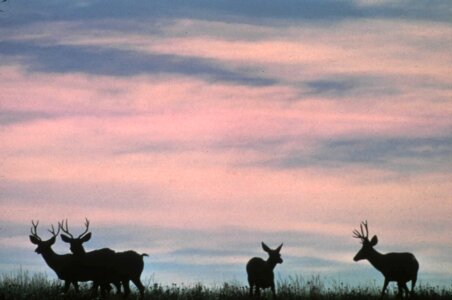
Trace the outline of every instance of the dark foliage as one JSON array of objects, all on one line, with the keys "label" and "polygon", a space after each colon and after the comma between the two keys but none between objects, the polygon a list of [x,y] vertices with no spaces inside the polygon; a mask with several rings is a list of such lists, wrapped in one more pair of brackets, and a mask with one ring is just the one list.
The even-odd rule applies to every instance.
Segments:
[{"label": "dark foliage", "polygon": [[[51,280],[44,274],[31,274],[26,271],[21,270],[13,273],[2,275],[0,279],[0,300],[36,300],[40,299],[55,300],[84,300],[91,299],[90,284],[81,285],[80,293],[76,295],[73,290],[67,295],[62,294],[63,286],[61,281]],[[380,299],[379,288],[363,286],[356,287],[341,283],[333,283],[326,287],[323,279],[317,276],[307,279],[296,276],[278,281],[277,286],[278,299],[291,300],[339,300]],[[162,300],[240,300],[249,299],[248,288],[240,283],[225,283],[219,286],[208,287],[200,283],[193,285],[174,285],[165,286],[154,283],[149,279],[146,284],[145,299]],[[452,299],[452,284],[448,287],[443,287],[420,284],[414,299],[439,300]],[[385,299],[395,299],[396,291],[395,286]],[[262,294],[261,299],[272,299],[270,290]],[[110,294],[107,299],[117,300],[122,299],[122,295],[116,295]],[[136,290],[129,299],[139,299],[139,294]]]}]

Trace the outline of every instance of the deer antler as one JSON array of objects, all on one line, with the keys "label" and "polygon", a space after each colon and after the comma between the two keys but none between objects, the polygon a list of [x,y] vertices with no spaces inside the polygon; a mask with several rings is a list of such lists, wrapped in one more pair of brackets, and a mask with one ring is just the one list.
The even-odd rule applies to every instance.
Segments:
[{"label": "deer antler", "polygon": [[85,226],[86,228],[84,232],[78,236],[79,239],[88,232],[89,228],[89,224],[90,224],[89,220],[85,217]]},{"label": "deer antler", "polygon": [[56,237],[59,233],[60,229],[60,226],[58,226],[58,229],[56,233],[55,234],[55,229],[52,223],[51,225],[51,229],[47,230],[54,236],[52,237]]},{"label": "deer antler", "polygon": [[68,235],[73,239],[74,238],[72,234],[69,232],[68,225],[68,220],[66,220],[68,219],[64,220],[60,223],[59,221],[58,224],[59,226],[64,233]]},{"label": "deer antler", "polygon": [[[68,219],[65,220],[64,220],[60,223],[59,221],[58,223],[60,229],[65,233],[71,237],[69,238],[75,239],[73,235],[69,232],[68,225]],[[85,231],[79,235],[77,239],[79,239],[81,238],[88,232],[89,228],[89,221],[86,217],[85,219]]]},{"label": "deer antler", "polygon": [[[362,226],[363,224],[366,232],[365,235],[366,240],[367,238],[368,240],[368,234],[369,236],[368,230],[368,226],[367,219],[366,221],[361,223]],[[362,228],[361,229],[362,231]]]},{"label": "deer antler", "polygon": [[34,220],[30,221],[32,222],[31,235],[38,239],[40,242],[41,240],[42,239],[38,236],[37,231],[37,227],[39,223],[39,219],[35,224]]},{"label": "deer antler", "polygon": [[[359,231],[355,229],[353,232],[354,236],[352,237],[357,238],[358,238],[364,241],[368,239],[368,226],[367,221],[363,221],[365,222],[361,222],[360,227],[360,233]],[[365,233],[364,231],[365,229]]]}]

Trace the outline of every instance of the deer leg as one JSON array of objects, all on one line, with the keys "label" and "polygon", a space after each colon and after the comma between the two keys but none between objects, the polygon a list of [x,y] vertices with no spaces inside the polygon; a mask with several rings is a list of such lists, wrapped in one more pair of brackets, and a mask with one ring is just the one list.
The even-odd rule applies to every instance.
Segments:
[{"label": "deer leg", "polygon": [[68,291],[70,287],[71,282],[69,281],[65,281],[64,284],[63,292],[65,295]]},{"label": "deer leg", "polygon": [[101,285],[101,292],[105,291],[106,295],[108,295],[112,289],[111,285],[109,284],[111,283],[105,283]]},{"label": "deer leg", "polygon": [[255,295],[258,297],[260,297],[260,287],[256,285],[255,286]]},{"label": "deer leg", "polygon": [[124,290],[124,294],[123,298],[126,299],[128,297],[130,293],[129,280],[127,279],[128,280],[123,280],[122,282]]},{"label": "deer leg", "polygon": [[252,281],[251,282],[250,278],[248,278],[249,288],[249,296],[252,297],[253,297],[253,291],[254,285]]},{"label": "deer leg", "polygon": [[402,299],[403,297],[403,283],[399,281],[397,283],[398,290],[397,294],[397,298],[398,298]]},{"label": "deer leg", "polygon": [[384,283],[381,294],[381,297],[384,297],[385,292],[389,282],[389,280],[385,278]]},{"label": "deer leg", "polygon": [[104,296],[108,296],[110,292],[112,289],[111,284],[108,282],[104,283],[101,287],[101,293],[103,289],[105,290],[104,294],[106,295]]},{"label": "deer leg", "polygon": [[411,289],[410,296],[413,297],[414,293],[414,288],[416,284],[417,278],[417,273],[414,278],[412,280],[411,285]]},{"label": "deer leg", "polygon": [[[92,285],[91,292],[91,297],[93,297],[93,298],[97,296],[98,286],[99,288],[99,283],[98,283],[95,281],[94,280]],[[101,286],[101,292],[102,294],[102,289],[103,289]]]},{"label": "deer leg", "polygon": [[72,283],[76,292],[78,293],[79,292],[79,288],[78,283],[79,282],[76,281],[72,282]]},{"label": "deer leg", "polygon": [[271,286],[271,288],[273,299],[277,298],[276,297],[275,287],[274,282],[273,282]]},{"label": "deer leg", "polygon": [[105,299],[106,298],[106,294],[107,286],[106,284],[102,284],[100,285],[101,295],[101,299]]},{"label": "deer leg", "polygon": [[132,279],[132,281],[138,289],[140,293],[140,299],[143,299],[144,297],[144,291],[145,289],[140,279],[141,278],[134,278],[136,279]]},{"label": "deer leg", "polygon": [[406,282],[404,283],[403,284],[403,290],[404,288],[406,298],[408,298],[410,294],[409,291],[408,287],[407,286]]},{"label": "deer leg", "polygon": [[116,290],[116,294],[120,294],[121,292],[121,285],[119,281],[115,281],[117,282],[113,282],[114,287],[115,285]]}]

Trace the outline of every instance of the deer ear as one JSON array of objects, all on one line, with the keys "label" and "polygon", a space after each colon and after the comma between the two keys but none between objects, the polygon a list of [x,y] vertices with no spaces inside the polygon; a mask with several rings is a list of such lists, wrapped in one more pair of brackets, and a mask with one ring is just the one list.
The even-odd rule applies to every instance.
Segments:
[{"label": "deer ear", "polygon": [[60,236],[62,240],[63,241],[67,243],[70,243],[71,242],[71,238],[69,236],[62,234]]},{"label": "deer ear", "polygon": [[29,236],[31,243],[32,243],[36,245],[38,245],[40,241],[35,237],[31,235]]},{"label": "deer ear", "polygon": [[283,243],[275,250],[279,253],[283,245]]},{"label": "deer ear", "polygon": [[371,247],[372,246],[374,246],[378,243],[378,239],[376,235],[374,235],[370,242]]},{"label": "deer ear", "polygon": [[271,249],[263,242],[262,243],[262,247],[264,251],[269,253],[270,251],[271,253]]},{"label": "deer ear", "polygon": [[85,242],[89,241],[91,237],[91,232],[88,233],[81,238],[82,243]]}]

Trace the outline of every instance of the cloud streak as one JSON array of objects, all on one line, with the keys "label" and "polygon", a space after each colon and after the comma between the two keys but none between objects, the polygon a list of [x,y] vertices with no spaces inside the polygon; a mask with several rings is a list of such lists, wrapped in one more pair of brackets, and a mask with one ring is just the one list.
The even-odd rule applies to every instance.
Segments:
[{"label": "cloud streak", "polygon": [[61,72],[59,73],[82,72],[97,75],[105,75],[130,76],[144,74],[157,74],[161,73],[168,74],[190,74],[192,77],[198,75],[207,80],[243,83],[253,85],[269,85],[275,82],[265,78],[253,78],[227,70],[215,65],[213,62],[201,61],[194,57],[183,58],[171,55],[147,54],[146,55],[130,51],[126,51],[107,49],[99,51],[98,48],[81,47],[59,46],[46,46],[12,43],[4,43],[0,44],[1,54],[7,56],[19,57],[19,60],[25,60],[28,67],[31,71],[40,72]]},{"label": "cloud streak", "polygon": [[168,3],[164,1],[156,1],[149,3],[130,2],[126,5],[120,1],[99,1],[91,3],[49,3],[41,1],[30,4],[19,1],[9,7],[9,13],[19,15],[15,23],[21,24],[33,21],[46,21],[50,15],[56,20],[131,19],[149,20],[162,18],[171,19],[189,18],[209,20],[220,20],[228,22],[262,23],[262,19],[275,21],[334,22],[352,19],[374,18],[420,20],[426,20],[440,22],[450,22],[450,12],[447,1],[436,1],[432,3],[428,1],[374,1],[370,3],[358,0],[333,1],[329,0],[320,2],[311,0],[301,3],[291,0],[275,3],[271,1],[249,1],[245,4],[240,1],[218,1],[214,4],[209,1],[201,0],[189,2],[179,1]]},{"label": "cloud streak", "polygon": [[376,168],[384,168],[395,171],[406,172],[418,172],[423,170],[429,172],[433,171],[442,172],[448,172],[449,166],[444,164],[445,161],[450,161],[452,154],[449,150],[450,148],[451,139],[447,137],[443,138],[398,139],[379,139],[379,138],[347,140],[330,141],[318,147],[311,153],[307,155],[295,152],[284,157],[280,160],[269,162],[270,166],[278,166],[281,168],[298,168],[309,167],[313,165],[317,165],[321,167],[338,167],[351,164],[367,164],[372,165]]}]

